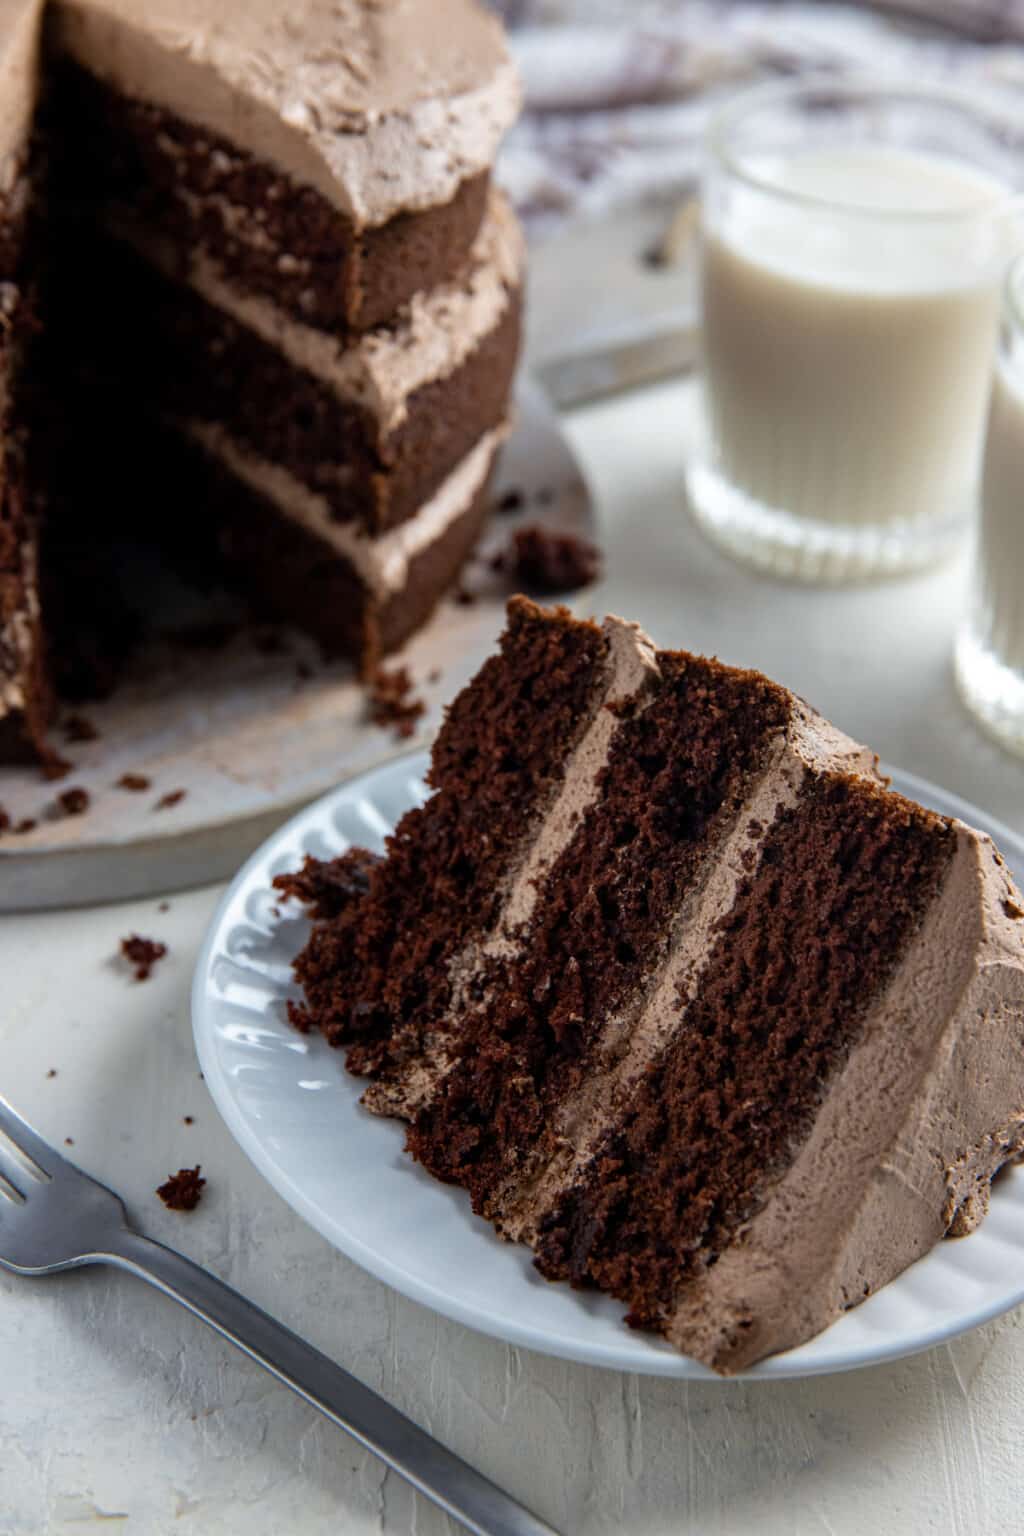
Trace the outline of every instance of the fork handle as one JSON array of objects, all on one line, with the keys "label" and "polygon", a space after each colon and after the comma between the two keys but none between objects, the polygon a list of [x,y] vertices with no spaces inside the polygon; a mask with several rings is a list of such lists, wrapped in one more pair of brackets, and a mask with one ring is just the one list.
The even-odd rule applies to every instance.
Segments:
[{"label": "fork handle", "polygon": [[97,1258],[136,1274],[185,1307],[233,1343],[378,1457],[475,1536],[558,1536],[554,1529],[533,1515],[340,1366],[196,1263],[162,1244],[126,1228]]}]

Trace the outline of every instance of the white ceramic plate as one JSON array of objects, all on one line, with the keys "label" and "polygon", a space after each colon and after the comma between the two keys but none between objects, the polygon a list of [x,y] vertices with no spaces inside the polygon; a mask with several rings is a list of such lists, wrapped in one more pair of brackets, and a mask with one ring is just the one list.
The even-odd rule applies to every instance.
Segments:
[{"label": "white ceramic plate", "polygon": [[[418,752],[378,767],[314,803],[276,832],[240,871],[217,911],[198,963],[193,996],[194,1038],[207,1085],[234,1136],[270,1183],[302,1216],[350,1258],[396,1289],[443,1314],[510,1343],[588,1364],[676,1377],[709,1377],[713,1374],[653,1338],[626,1329],[615,1301],[542,1280],[525,1248],[501,1242],[471,1210],[465,1193],[438,1183],[404,1155],[402,1125],[367,1114],[357,1103],[364,1084],[345,1073],[340,1053],[289,1028],[286,1000],[296,995],[290,964],[309,926],[288,904],[279,908],[271,883],[273,875],[296,868],[306,853],[332,857],[354,843],[378,849],[402,812],[423,800],[426,753]],[[974,1236],[941,1244],[894,1282],[804,1346],[763,1363],[747,1374],[759,1378],[795,1377],[849,1369],[909,1354],[961,1333],[1024,1300],[1024,1169],[1014,1169],[997,1181],[988,1218]],[[993,835],[1018,880],[1024,882],[1024,842],[980,811],[910,775],[893,772],[895,787],[942,813],[956,815]]]},{"label": "white ceramic plate", "polygon": [[[218,650],[141,656],[110,698],[82,710],[101,732],[98,741],[61,748],[74,763],[73,773],[59,785],[47,785],[35,767],[0,765],[0,800],[13,822],[30,817],[37,825],[28,835],[0,837],[0,910],[59,906],[158,894],[227,878],[284,817],[344,778],[367,770],[397,753],[393,733],[367,722],[364,692],[346,661],[322,665],[311,642],[299,635],[268,655],[245,634]],[[532,522],[592,538],[594,530],[590,495],[560,422],[540,390],[524,375],[516,386],[517,421],[497,468],[492,500],[515,488],[519,507],[492,519],[464,580],[479,598],[471,607],[446,598],[436,616],[388,664],[406,665],[426,706],[418,734],[425,741],[435,735],[444,706],[478,668],[503,627],[507,585],[486,563],[519,523]],[[53,819],[48,813],[57,792],[72,784],[84,787],[91,797],[86,815]],[[128,793],[114,786],[126,771],[150,778],[150,792]],[[224,615],[216,607],[191,609],[187,622],[197,626]],[[181,788],[186,796],[170,809],[154,810],[159,795]]]}]

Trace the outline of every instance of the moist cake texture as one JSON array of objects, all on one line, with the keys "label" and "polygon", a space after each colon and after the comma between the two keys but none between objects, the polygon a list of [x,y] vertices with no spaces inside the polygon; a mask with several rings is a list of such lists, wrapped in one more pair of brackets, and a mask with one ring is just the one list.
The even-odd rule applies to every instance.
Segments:
[{"label": "moist cake texture", "polygon": [[30,138],[35,96],[33,81],[38,64],[40,6],[4,0],[0,4],[0,757],[24,757],[38,742],[44,762],[57,760],[45,747],[45,730],[53,706],[40,618],[38,525],[25,467],[24,426],[19,408],[18,387],[27,343],[32,333],[37,298],[26,257],[30,204]]},{"label": "moist cake texture", "polygon": [[603,1289],[623,1301],[628,1318],[724,1373],[801,1342],[898,1273],[947,1233],[969,1232],[985,1212],[991,1176],[1024,1148],[1024,905],[989,838],[891,792],[869,753],[769,679],[698,656],[658,650],[635,626],[610,618],[601,626],[514,598],[501,648],[452,706],[431,758],[431,799],[403,817],[381,861],[359,849],[278,882],[314,908],[313,933],[295,968],[305,996],[293,1020],[345,1048],[348,1069],[367,1078],[366,1107],[407,1120],[409,1151],[439,1178],[462,1186],[501,1235],[529,1243],[545,1276]]},{"label": "moist cake texture", "polygon": [[0,419],[4,485],[0,522],[0,751],[43,755],[55,683],[75,697],[108,688],[131,621],[89,601],[88,590],[110,591],[111,545],[139,534],[246,597],[254,611],[309,629],[330,650],[352,655],[364,671],[422,624],[463,563],[482,525],[492,464],[505,434],[519,341],[524,247],[511,211],[489,181],[495,153],[518,108],[519,88],[498,21],[473,0],[305,0],[284,10],[272,1],[0,0]]}]

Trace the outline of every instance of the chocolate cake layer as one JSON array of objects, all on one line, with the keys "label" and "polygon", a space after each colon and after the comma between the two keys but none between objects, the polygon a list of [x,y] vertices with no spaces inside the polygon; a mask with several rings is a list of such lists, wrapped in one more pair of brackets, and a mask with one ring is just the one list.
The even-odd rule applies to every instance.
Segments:
[{"label": "chocolate cake layer", "polygon": [[62,349],[73,343],[81,353],[102,359],[105,370],[129,382],[148,376],[153,407],[174,415],[230,424],[231,435],[287,470],[327,500],[335,518],[381,532],[412,516],[483,435],[504,420],[519,350],[521,249],[511,216],[499,209],[471,265],[457,282],[418,298],[399,325],[358,338],[348,346],[285,319],[263,303],[254,312],[219,283],[203,297],[192,286],[171,282],[123,242],[100,240],[89,247],[90,290],[98,302],[83,309],[79,299],[82,265],[60,285],[49,306]]},{"label": "chocolate cake layer", "polygon": [[489,509],[488,487],[502,433],[488,433],[424,506],[393,533],[373,539],[333,525],[325,505],[273,467],[244,458],[220,435],[198,428],[193,437],[216,470],[209,484],[210,516],[216,521],[229,581],[241,589],[259,616],[292,624],[312,634],[328,654],[352,655],[367,672],[377,657],[397,647],[426,621],[444,592],[453,584],[479,534]]},{"label": "chocolate cake layer", "polygon": [[538,890],[528,941],[480,979],[485,1001],[461,1020],[453,1062],[411,1127],[409,1148],[435,1175],[467,1186],[479,1211],[496,1215],[490,1200],[510,1166],[554,1154],[556,1144],[544,1145],[553,1109],[590,1072],[592,1054],[602,1047],[605,1020],[620,1014],[665,955],[672,918],[699,876],[706,845],[718,839],[720,822],[737,814],[747,784],[789,718],[788,695],[757,674],[739,672],[702,659],[681,659],[657,654],[661,685],[650,703],[615,731],[594,803]]},{"label": "chocolate cake layer", "polygon": [[514,600],[501,650],[450,708],[433,751],[431,779],[436,792],[426,812],[409,811],[389,843],[390,857],[373,876],[369,901],[357,926],[344,932],[327,923],[318,926],[299,965],[307,996],[306,1017],[333,1042],[352,1044],[347,1061],[352,1070],[371,1071],[402,1054],[413,1061],[432,1026],[442,1021],[452,993],[451,961],[474,935],[491,927],[538,816],[555,804],[564,766],[563,754],[584,737],[606,696],[609,638],[598,626],[576,623],[561,611],[546,619],[526,600]]},{"label": "chocolate cake layer", "polygon": [[[1024,1147],[1024,904],[988,839],[886,790],[869,754],[768,680],[681,653],[655,652],[640,634],[610,620],[606,640],[633,658],[631,685],[618,700],[590,672],[587,714],[551,761],[549,792],[523,815],[488,810],[486,844],[476,830],[486,772],[472,722],[506,697],[543,635],[543,613],[517,604],[498,672],[483,673],[454,707],[433,776],[440,792],[405,820],[385,859],[352,884],[346,860],[281,882],[321,913],[296,971],[307,997],[295,1021],[348,1045],[348,1067],[370,1076],[366,1105],[410,1120],[409,1149],[440,1177],[463,1184],[504,1234],[530,1241],[546,1274],[600,1287],[626,1300],[632,1320],[725,1372],[803,1340],[904,1268],[949,1230],[966,1231],[982,1216],[993,1172]],[[497,839],[502,854],[473,892],[476,917],[444,923],[444,870],[466,868]],[[445,816],[442,801],[461,753],[474,767],[456,816]],[[547,632],[553,654],[593,633],[560,617]],[[540,720],[525,740],[550,750],[550,721]],[[517,655],[519,626],[528,614],[531,644]],[[444,825],[443,861],[431,835]]]},{"label": "chocolate cake layer", "polygon": [[546,1275],[596,1283],[629,1303],[632,1324],[664,1329],[680,1287],[717,1262],[741,1225],[754,1219],[805,1137],[828,1090],[862,1033],[871,1009],[949,868],[956,841],[950,824],[864,781],[825,774],[804,786],[796,805],[783,811],[767,835],[756,871],[746,878],[714,939],[698,992],[681,1010],[673,1041],[655,1060],[563,1202],[539,1220],[538,1263]]},{"label": "chocolate cake layer", "polygon": [[447,200],[414,212],[395,212],[383,225],[360,227],[313,186],[300,184],[223,137],[153,104],[121,96],[86,71],[57,56],[50,96],[49,133],[61,150],[55,173],[61,198],[72,206],[88,187],[90,201],[99,200],[149,229],[170,236],[182,252],[198,249],[242,292],[265,295],[300,321],[337,332],[365,330],[388,321],[416,293],[445,282],[466,263],[486,209],[489,175],[484,170],[461,181]]}]

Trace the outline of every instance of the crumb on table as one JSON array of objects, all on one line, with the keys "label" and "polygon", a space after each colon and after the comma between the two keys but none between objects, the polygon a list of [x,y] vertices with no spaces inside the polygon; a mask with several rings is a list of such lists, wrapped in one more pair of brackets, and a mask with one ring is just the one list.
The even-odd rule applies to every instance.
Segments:
[{"label": "crumb on table", "polygon": [[192,1169],[181,1168],[176,1174],[170,1175],[166,1182],[158,1187],[156,1193],[168,1209],[178,1211],[191,1211],[199,1204],[206,1181],[200,1176],[201,1164]]},{"label": "crumb on table", "polygon": [[55,804],[56,815],[63,817],[77,816],[83,814],[88,810],[90,803],[90,796],[87,790],[79,785],[67,789],[58,795]]},{"label": "crumb on table", "polygon": [[136,981],[143,981],[148,979],[156,962],[167,954],[167,946],[161,942],[134,934],[120,941],[120,954],[133,968]]},{"label": "crumb on table", "polygon": [[177,788],[162,795],[156,802],[154,808],[156,810],[170,809],[178,804],[186,797],[187,791],[183,788]]},{"label": "crumb on table", "polygon": [[557,593],[575,590],[590,584],[598,578],[601,568],[601,554],[597,548],[575,535],[560,533],[533,524],[515,531],[507,547],[493,558],[491,566],[528,590],[540,593]]},{"label": "crumb on table", "polygon": [[93,722],[84,715],[76,713],[68,716],[63,723],[64,739],[69,743],[83,743],[99,740],[100,732]]},{"label": "crumb on table", "polygon": [[151,788],[151,780],[145,775],[134,772],[125,772],[116,782],[115,787],[131,792],[143,792]]}]

